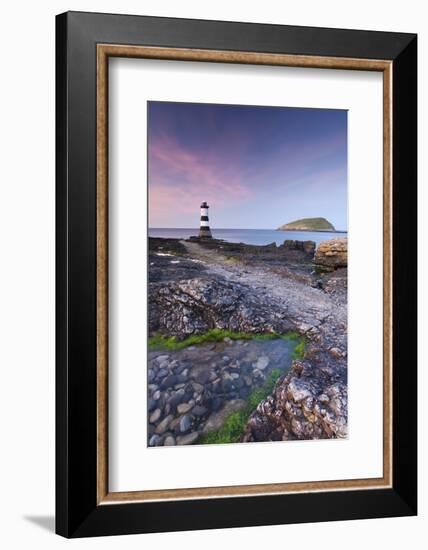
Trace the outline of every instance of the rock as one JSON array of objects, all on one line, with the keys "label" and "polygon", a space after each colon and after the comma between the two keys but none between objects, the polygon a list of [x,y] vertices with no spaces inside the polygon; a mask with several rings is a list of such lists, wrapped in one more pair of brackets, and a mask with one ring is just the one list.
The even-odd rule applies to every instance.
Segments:
[{"label": "rock", "polygon": [[160,399],[161,394],[160,390],[157,390],[153,393],[152,398],[152,399],[156,401]]},{"label": "rock", "polygon": [[248,386],[252,386],[252,380],[250,376],[246,375],[243,378],[246,385]]},{"label": "rock", "polygon": [[340,358],[343,356],[343,352],[342,351],[335,347],[332,348],[331,347],[329,351],[332,356],[336,358]]},{"label": "rock", "polygon": [[270,361],[268,357],[266,356],[260,356],[257,361],[254,365],[254,367],[260,370],[264,370],[269,364]]},{"label": "rock", "polygon": [[149,441],[149,446],[158,446],[161,442],[161,438],[159,435],[155,434],[153,435],[152,435]]},{"label": "rock", "polygon": [[333,239],[321,242],[316,250],[314,258],[314,263],[321,266],[332,268],[347,267],[347,238],[339,238],[337,239]]},{"label": "rock", "polygon": [[180,403],[177,407],[177,412],[180,414],[184,414],[188,412],[192,409],[193,405],[189,403]]},{"label": "rock", "polygon": [[303,252],[308,255],[313,255],[315,251],[316,243],[313,241],[285,240],[283,244],[278,248],[282,248],[286,250],[298,251]]},{"label": "rock", "polygon": [[183,433],[187,432],[191,427],[192,425],[192,420],[191,416],[190,416],[186,414],[187,415],[185,415],[181,417],[179,427],[180,427],[180,431]]},{"label": "rock", "polygon": [[194,375],[194,379],[198,384],[203,385],[207,383],[210,379],[211,372],[208,370],[201,370]]},{"label": "rock", "polygon": [[171,396],[168,401],[169,406],[170,405],[171,409],[175,409],[178,405],[184,401],[185,397],[185,392],[183,388],[181,388],[171,395]]},{"label": "rock", "polygon": [[193,432],[183,436],[178,436],[176,440],[177,445],[188,445],[192,444],[196,442],[199,436],[199,432]]},{"label": "rock", "polygon": [[176,441],[174,437],[172,435],[168,435],[165,439],[163,445],[166,446],[172,446],[176,445]]},{"label": "rock", "polygon": [[164,282],[150,282],[149,297],[149,334],[160,333],[181,337],[190,334],[200,334],[214,327],[226,329],[238,332],[273,332],[282,333],[293,329],[293,324],[284,317],[278,317],[270,299],[268,295],[248,291],[246,287],[234,281],[217,278],[196,278],[190,279],[183,279]]},{"label": "rock", "polygon": [[172,420],[168,428],[169,431],[175,432],[179,431],[180,422],[181,418],[179,417],[177,417]]},{"label": "rock", "polygon": [[208,411],[206,407],[200,405],[196,405],[192,410],[192,414],[195,416],[200,417],[204,416]]},{"label": "rock", "polygon": [[157,406],[157,401],[149,398],[147,408],[148,406],[148,412],[150,412],[154,410]]},{"label": "rock", "polygon": [[187,376],[182,374],[178,374],[177,376],[176,374],[176,384],[186,383],[188,381],[188,377]]},{"label": "rock", "polygon": [[149,421],[151,424],[155,423],[160,419],[161,415],[161,411],[158,407],[150,416]]},{"label": "rock", "polygon": [[[255,412],[249,418],[242,437],[242,442],[276,440],[279,434],[281,440],[297,439],[347,438],[347,380],[346,371],[340,363],[336,364],[332,363],[327,354],[320,354],[309,349],[303,361],[294,361],[293,365],[288,374],[278,380],[271,395],[259,403]],[[328,369],[324,362],[327,358],[328,362]]]},{"label": "rock", "polygon": [[156,360],[159,364],[169,359],[169,356],[167,355],[161,355],[157,357],[156,356]]},{"label": "rock", "polygon": [[192,382],[191,384],[195,392],[200,393],[204,390],[204,386],[196,382]]},{"label": "rock", "polygon": [[175,375],[169,375],[163,379],[160,386],[162,390],[163,389],[166,389],[171,387],[175,385],[176,384],[177,376]]},{"label": "rock", "polygon": [[160,379],[165,378],[168,374],[168,370],[164,368],[161,368],[157,373],[157,378]]},{"label": "rock", "polygon": [[222,409],[217,412],[212,413],[208,418],[203,429],[203,433],[207,433],[219,429],[224,423],[224,422],[229,415],[244,408],[246,406],[246,402],[241,399],[237,399],[226,402],[226,403]]},{"label": "rock", "polygon": [[157,425],[155,431],[156,434],[163,434],[167,429],[174,417],[171,414],[167,416]]},{"label": "rock", "polygon": [[302,401],[304,399],[312,396],[310,385],[308,383],[297,378],[291,380],[288,386],[288,391],[292,399],[296,402]]}]

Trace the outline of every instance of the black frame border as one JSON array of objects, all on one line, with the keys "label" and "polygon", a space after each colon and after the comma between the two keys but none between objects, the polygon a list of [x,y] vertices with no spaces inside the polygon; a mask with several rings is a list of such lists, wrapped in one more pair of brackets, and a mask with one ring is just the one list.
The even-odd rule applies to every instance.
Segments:
[{"label": "black frame border", "polygon": [[[417,36],[413,34],[302,27],[75,12],[67,12],[56,17],[56,533],[66,537],[76,537],[342,520],[416,515],[417,511],[417,335],[417,52]],[[372,489],[173,501],[97,505],[96,278],[96,43],[154,46],[385,60],[393,61],[393,242],[393,486],[389,489]]]}]

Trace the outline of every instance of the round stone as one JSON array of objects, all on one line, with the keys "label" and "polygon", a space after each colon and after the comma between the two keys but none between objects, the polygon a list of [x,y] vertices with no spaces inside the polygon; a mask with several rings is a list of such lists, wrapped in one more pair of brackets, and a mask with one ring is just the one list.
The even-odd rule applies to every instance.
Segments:
[{"label": "round stone", "polygon": [[208,411],[207,412],[207,408],[201,405],[196,405],[192,410],[192,414],[198,417],[204,416]]},{"label": "round stone", "polygon": [[189,403],[182,403],[177,406],[177,412],[180,414],[184,414],[190,411],[191,410],[193,405]]},{"label": "round stone", "polygon": [[159,435],[155,434],[150,438],[149,442],[149,446],[157,446],[161,442],[161,438]]},{"label": "round stone", "polygon": [[157,373],[157,375],[158,379],[165,378],[168,374],[168,370],[163,368],[161,368]]},{"label": "round stone", "polygon": [[270,361],[268,357],[266,356],[260,356],[254,366],[258,369],[260,370],[264,370],[269,364]]},{"label": "round stone", "polygon": [[176,441],[178,445],[189,445],[195,443],[199,436],[199,432],[193,432],[183,436],[178,436]]},{"label": "round stone", "polygon": [[161,415],[161,411],[158,407],[150,416],[149,420],[152,424],[157,422],[160,419]]},{"label": "round stone", "polygon": [[172,446],[176,445],[176,443],[175,439],[172,435],[168,435],[165,439],[163,445],[166,446]]},{"label": "round stone", "polygon": [[155,430],[155,433],[158,434],[163,434],[167,429],[169,425],[173,419],[174,418],[173,415],[168,415],[159,423]]},{"label": "round stone", "polygon": [[187,432],[191,427],[192,423],[192,420],[190,416],[186,414],[180,420],[180,431],[183,433]]}]

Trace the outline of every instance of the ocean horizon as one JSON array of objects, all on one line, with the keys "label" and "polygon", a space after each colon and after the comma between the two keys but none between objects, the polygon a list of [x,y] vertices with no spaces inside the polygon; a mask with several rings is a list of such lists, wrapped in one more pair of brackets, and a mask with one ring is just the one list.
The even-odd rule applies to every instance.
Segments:
[{"label": "ocean horizon", "polygon": [[[304,231],[264,229],[243,229],[211,228],[213,238],[222,239],[229,242],[242,243],[253,245],[266,245],[274,242],[279,246],[286,240],[298,240],[303,241],[310,240],[315,242],[317,246],[322,241],[334,238],[336,236],[347,236],[347,231]],[[199,228],[148,228],[148,237],[188,239],[191,236],[197,236],[199,232]]]}]

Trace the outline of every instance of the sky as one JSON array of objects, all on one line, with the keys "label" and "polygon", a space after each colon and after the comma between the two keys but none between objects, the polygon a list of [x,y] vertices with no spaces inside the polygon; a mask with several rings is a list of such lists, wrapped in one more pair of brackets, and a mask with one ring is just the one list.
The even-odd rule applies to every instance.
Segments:
[{"label": "sky", "polygon": [[274,229],[283,224],[305,217],[325,217],[339,230],[347,230],[347,111],[340,110],[163,102],[149,101],[148,106],[148,157],[149,227],[190,228],[199,226],[200,202],[208,201],[211,228]]}]

